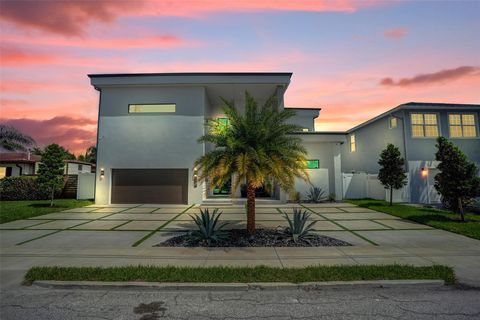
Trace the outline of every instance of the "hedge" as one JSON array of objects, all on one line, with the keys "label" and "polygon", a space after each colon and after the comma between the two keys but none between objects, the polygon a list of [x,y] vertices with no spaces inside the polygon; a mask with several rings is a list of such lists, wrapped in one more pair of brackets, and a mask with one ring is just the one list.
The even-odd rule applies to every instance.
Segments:
[{"label": "hedge", "polygon": [[17,177],[7,177],[0,179],[0,200],[42,200],[49,199],[49,193],[45,189],[41,187],[37,181],[37,177],[33,176],[21,176]]}]

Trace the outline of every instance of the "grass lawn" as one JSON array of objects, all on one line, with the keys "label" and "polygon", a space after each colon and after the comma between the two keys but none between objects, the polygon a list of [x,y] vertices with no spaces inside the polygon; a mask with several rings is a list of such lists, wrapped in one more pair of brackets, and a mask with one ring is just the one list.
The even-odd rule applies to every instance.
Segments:
[{"label": "grass lawn", "polygon": [[389,265],[375,266],[358,265],[354,266],[314,266],[302,268],[281,268],[261,266],[255,267],[174,267],[140,266],[110,267],[105,268],[97,267],[32,267],[25,276],[25,284],[30,284],[36,280],[79,281],[132,281],[165,282],[226,283],[271,282],[291,282],[295,283],[304,282],[336,281],[375,280],[440,279],[450,284],[455,281],[455,276],[452,268],[438,265],[433,266],[417,267],[406,265]]},{"label": "grass lawn", "polygon": [[445,230],[460,234],[471,238],[480,239],[480,215],[470,213],[466,213],[465,216],[466,222],[461,222],[459,214],[453,213],[448,211],[431,208],[410,206],[408,205],[395,204],[391,206],[386,201],[367,199],[360,200],[348,200],[348,202],[359,206],[386,213],[399,217],[410,220],[436,228]]},{"label": "grass lawn", "polygon": [[63,199],[54,200],[54,207],[50,207],[50,200],[19,201],[0,201],[0,223],[4,223],[16,220],[29,218],[50,213],[61,211],[72,208],[81,207],[88,205],[93,204],[93,201],[87,200]]}]

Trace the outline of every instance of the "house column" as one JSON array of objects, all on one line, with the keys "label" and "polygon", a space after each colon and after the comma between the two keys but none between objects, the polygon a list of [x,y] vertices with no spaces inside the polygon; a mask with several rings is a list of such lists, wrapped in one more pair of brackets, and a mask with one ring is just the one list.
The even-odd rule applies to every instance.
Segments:
[{"label": "house column", "polygon": [[343,187],[341,164],[341,143],[335,143],[334,150],[334,180],[335,196],[335,200],[342,200],[343,196]]}]

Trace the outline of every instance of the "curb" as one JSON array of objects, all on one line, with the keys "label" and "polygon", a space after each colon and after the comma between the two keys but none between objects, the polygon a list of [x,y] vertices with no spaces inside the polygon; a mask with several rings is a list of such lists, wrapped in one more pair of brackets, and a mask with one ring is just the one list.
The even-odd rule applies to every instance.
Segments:
[{"label": "curb", "polygon": [[64,289],[95,289],[100,290],[123,289],[148,290],[157,290],[168,291],[185,290],[200,291],[204,290],[223,291],[237,291],[260,290],[266,290],[270,291],[277,290],[289,290],[293,289],[304,290],[318,290],[334,288],[346,288],[359,287],[384,288],[412,286],[435,287],[440,287],[445,285],[444,280],[385,280],[363,281],[339,281],[317,282],[293,283],[280,282],[258,283],[171,283],[149,282],[112,282],[90,281],[63,281],[35,280],[32,285],[43,288]]}]

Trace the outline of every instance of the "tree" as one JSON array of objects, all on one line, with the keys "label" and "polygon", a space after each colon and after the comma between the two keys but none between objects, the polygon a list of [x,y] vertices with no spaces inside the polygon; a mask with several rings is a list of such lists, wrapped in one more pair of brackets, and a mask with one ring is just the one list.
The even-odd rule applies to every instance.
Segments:
[{"label": "tree", "polygon": [[76,156],[67,149],[62,146],[59,146],[59,148],[60,148],[64,155],[64,160],[76,160]]},{"label": "tree", "polygon": [[55,192],[63,186],[63,179],[64,165],[65,153],[63,148],[57,144],[52,144],[47,146],[44,150],[42,154],[41,162],[39,166],[38,175],[38,181],[41,186],[47,189],[51,197],[51,201],[50,206],[53,206],[53,201],[55,196]]},{"label": "tree", "polygon": [[473,162],[469,162],[465,154],[456,146],[450,141],[444,137],[437,138],[437,145],[436,160],[440,162],[437,167],[440,171],[435,177],[435,189],[441,194],[443,203],[453,210],[458,212],[461,216],[461,220],[465,222],[464,213],[464,207],[476,197],[480,195],[480,179],[478,176],[478,169]]},{"label": "tree", "polygon": [[405,160],[401,156],[399,149],[392,144],[388,143],[387,148],[382,151],[378,163],[381,167],[379,171],[378,178],[382,184],[385,188],[390,190],[390,205],[392,205],[393,199],[393,189],[399,189],[406,185],[406,176],[404,168]]},{"label": "tree", "polygon": [[233,179],[232,188],[233,192],[244,182],[247,187],[247,229],[250,234],[255,233],[255,190],[271,181],[275,181],[280,188],[289,191],[293,189],[296,177],[308,180],[306,169],[306,151],[301,143],[301,139],[290,134],[302,130],[297,126],[285,122],[296,113],[292,110],[277,111],[277,101],[275,96],[270,97],[263,106],[259,108],[253,97],[245,92],[245,113],[241,115],[231,102],[222,99],[225,104],[223,110],[228,120],[228,126],[218,120],[207,120],[207,133],[199,139],[199,142],[212,143],[215,148],[195,161],[195,167],[198,171],[198,180],[207,182],[211,188],[218,188]]},{"label": "tree", "polygon": [[34,146],[36,144],[33,138],[21,132],[14,127],[6,125],[0,124],[0,146],[4,149],[10,151],[26,151],[30,147]]},{"label": "tree", "polygon": [[97,149],[96,146],[91,146],[86,150],[85,157],[85,161],[91,163],[95,164],[96,162]]}]

